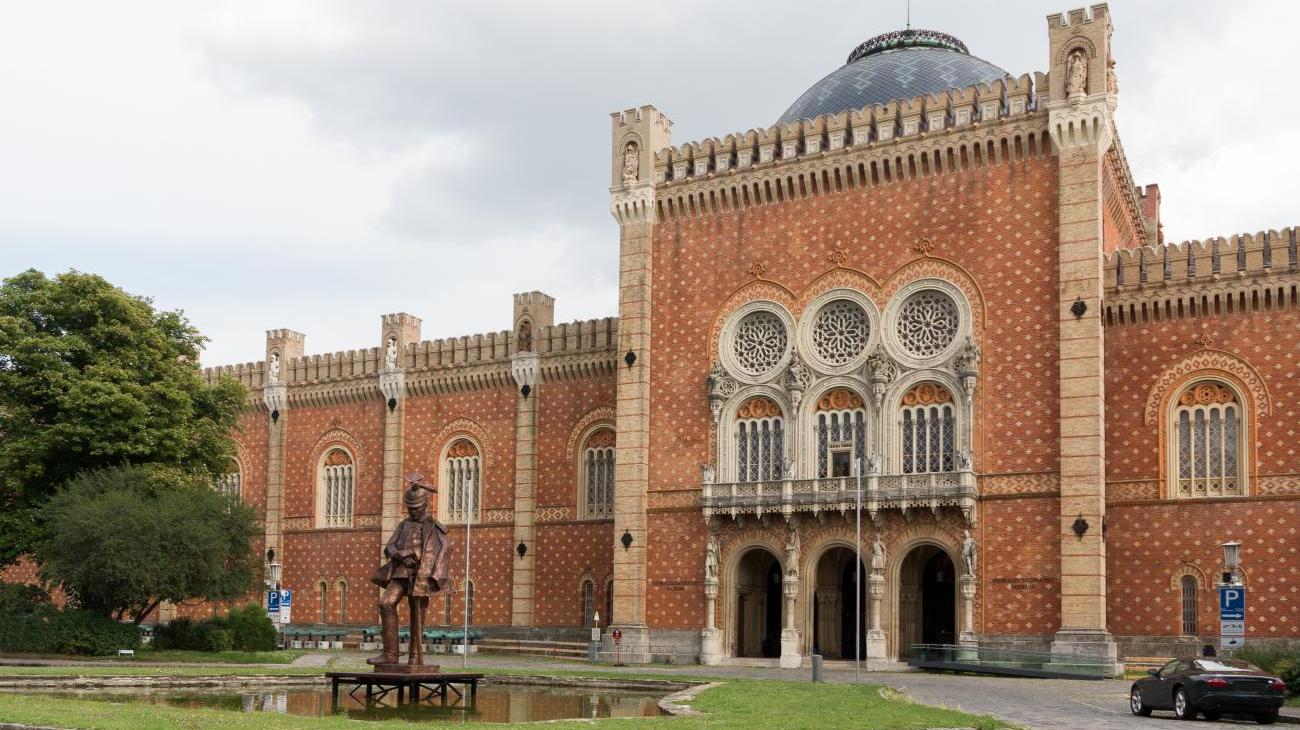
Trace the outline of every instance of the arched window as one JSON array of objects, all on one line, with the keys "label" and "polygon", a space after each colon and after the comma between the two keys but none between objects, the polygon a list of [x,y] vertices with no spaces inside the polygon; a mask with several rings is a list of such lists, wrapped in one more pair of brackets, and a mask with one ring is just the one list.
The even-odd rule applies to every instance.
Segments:
[{"label": "arched window", "polygon": [[901,469],[903,474],[916,474],[954,471],[956,429],[954,405],[952,395],[944,386],[930,382],[923,382],[909,389],[902,397],[900,419]]},{"label": "arched window", "polygon": [[452,607],[452,593],[447,593],[444,597],[444,619],[443,624],[449,626],[453,624]]},{"label": "arched window", "polygon": [[1181,633],[1185,636],[1198,636],[1197,615],[1198,610],[1197,601],[1197,579],[1191,575],[1184,575],[1180,580],[1181,602]]},{"label": "arched window", "polygon": [[324,455],[320,465],[318,479],[317,526],[330,528],[341,527],[351,527],[353,520],[355,481],[355,468],[352,456],[342,448],[333,448]]},{"label": "arched window", "polygon": [[588,627],[592,625],[593,614],[595,609],[594,602],[594,583],[590,580],[583,580],[581,587],[582,609],[582,625]]},{"label": "arched window", "polygon": [[1170,431],[1175,479],[1170,490],[1175,497],[1244,496],[1244,466],[1243,409],[1234,390],[1217,381],[1200,381],[1189,386],[1180,393],[1173,409],[1173,427]]},{"label": "arched window", "polygon": [[329,588],[327,582],[323,580],[318,583],[319,601],[319,623],[325,624],[327,620],[328,598],[328,592]]},{"label": "arched window", "polygon": [[229,464],[230,471],[223,474],[218,475],[215,481],[216,486],[219,492],[228,497],[231,497],[237,500],[240,499],[242,491],[242,471],[239,463],[232,459]]},{"label": "arched window", "polygon": [[866,441],[866,413],[862,398],[846,388],[836,388],[819,397],[817,405],[817,474],[819,478],[832,477],[847,477],[853,474],[853,465],[857,459],[865,457]]},{"label": "arched window", "polygon": [[737,482],[774,480],[782,477],[784,457],[784,439],[780,406],[767,397],[759,396],[746,400],[737,411],[735,428],[737,443]]},{"label": "arched window", "polygon": [[606,626],[612,625],[614,618],[613,610],[614,600],[614,581],[611,579],[607,581],[606,604],[606,610],[604,620]]},{"label": "arched window", "polygon": [[582,461],[579,467],[580,494],[579,503],[580,519],[607,519],[613,516],[614,485],[615,432],[608,428],[602,428],[593,432],[587,439],[582,452]]},{"label": "arched window", "polygon": [[462,438],[457,440],[448,448],[444,462],[444,478],[443,482],[446,487],[444,521],[452,523],[480,522],[481,462],[479,448],[470,440]]},{"label": "arched window", "polygon": [[347,598],[348,594],[346,581],[340,579],[336,586],[339,598],[338,621],[339,624],[346,624]]}]

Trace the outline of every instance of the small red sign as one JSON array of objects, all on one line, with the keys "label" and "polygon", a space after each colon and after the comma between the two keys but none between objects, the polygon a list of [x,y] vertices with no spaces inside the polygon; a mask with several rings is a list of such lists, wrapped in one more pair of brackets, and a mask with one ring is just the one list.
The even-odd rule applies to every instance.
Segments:
[{"label": "small red sign", "polygon": [[621,642],[622,634],[621,630],[615,629],[612,634],[613,640],[617,643]]}]

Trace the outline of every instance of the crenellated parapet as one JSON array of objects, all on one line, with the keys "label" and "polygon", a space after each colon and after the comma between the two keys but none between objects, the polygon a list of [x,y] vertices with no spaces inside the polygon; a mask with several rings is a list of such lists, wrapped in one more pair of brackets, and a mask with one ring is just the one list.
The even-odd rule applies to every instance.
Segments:
[{"label": "crenellated parapet", "polygon": [[671,219],[810,196],[851,187],[867,187],[1049,154],[1046,117],[1040,110],[1047,97],[1036,89],[1047,89],[1045,75],[1024,75],[862,108],[660,149],[654,156],[655,213],[658,220]]},{"label": "crenellated parapet", "polygon": [[1297,305],[1300,282],[1300,265],[1297,261],[1297,226],[1283,229],[1190,241],[1168,245],[1153,245],[1118,250],[1104,257],[1105,285],[1104,315],[1108,325],[1235,313]]}]

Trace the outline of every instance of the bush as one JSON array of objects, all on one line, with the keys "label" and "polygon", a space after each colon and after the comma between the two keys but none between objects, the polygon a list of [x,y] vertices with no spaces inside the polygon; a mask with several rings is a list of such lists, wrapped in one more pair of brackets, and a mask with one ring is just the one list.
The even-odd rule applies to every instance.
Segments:
[{"label": "bush", "polygon": [[242,651],[274,651],[277,647],[277,632],[274,624],[267,616],[264,608],[258,604],[249,604],[241,608],[231,610],[225,620],[226,627],[232,635],[233,648]]},{"label": "bush", "polygon": [[50,596],[44,589],[36,585],[20,583],[8,583],[0,582],[0,616],[31,615],[41,606],[50,603]]},{"label": "bush", "polygon": [[197,642],[195,649],[206,652],[221,652],[231,650],[233,644],[232,633],[217,621],[209,621],[198,625],[195,631]]},{"label": "bush", "polygon": [[156,626],[153,640],[151,645],[153,649],[164,650],[187,650],[194,649],[198,643],[197,626],[191,618],[177,618],[167,623]]},{"label": "bush", "polygon": [[10,613],[0,616],[5,628],[0,634],[0,651],[39,653],[103,655],[113,654],[120,648],[135,649],[139,642],[138,628],[132,624],[124,624],[96,614],[79,610],[60,611],[47,604],[25,614]]},{"label": "bush", "polygon": [[1271,647],[1248,647],[1236,651],[1233,656],[1256,665],[1265,671],[1277,676],[1286,683],[1288,696],[1300,696],[1300,650]]}]

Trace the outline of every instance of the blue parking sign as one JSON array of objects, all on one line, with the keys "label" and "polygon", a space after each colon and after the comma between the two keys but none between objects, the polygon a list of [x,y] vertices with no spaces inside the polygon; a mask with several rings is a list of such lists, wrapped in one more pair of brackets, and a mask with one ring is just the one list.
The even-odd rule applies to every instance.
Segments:
[{"label": "blue parking sign", "polygon": [[282,606],[291,606],[292,602],[292,591],[288,589],[281,589],[279,592],[280,595],[279,602]]},{"label": "blue parking sign", "polygon": [[281,597],[281,592],[277,590],[269,590],[267,593],[267,614],[273,621],[277,621],[280,613]]},{"label": "blue parking sign", "polygon": [[1220,621],[1245,621],[1245,605],[1246,589],[1241,586],[1224,586],[1219,588],[1220,606]]}]

